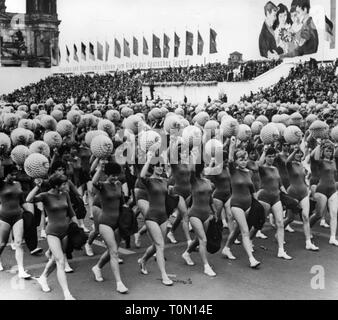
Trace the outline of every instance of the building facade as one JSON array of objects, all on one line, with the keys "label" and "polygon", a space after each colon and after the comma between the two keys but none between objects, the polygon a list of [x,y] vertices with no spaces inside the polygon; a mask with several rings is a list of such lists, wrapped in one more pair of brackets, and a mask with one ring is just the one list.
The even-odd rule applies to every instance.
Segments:
[{"label": "building facade", "polygon": [[5,0],[0,0],[0,35],[1,57],[1,66],[43,67],[48,68],[54,65],[58,65],[59,55],[59,25],[61,21],[58,20],[57,9],[57,0],[26,0],[26,13],[22,14],[6,12]]}]

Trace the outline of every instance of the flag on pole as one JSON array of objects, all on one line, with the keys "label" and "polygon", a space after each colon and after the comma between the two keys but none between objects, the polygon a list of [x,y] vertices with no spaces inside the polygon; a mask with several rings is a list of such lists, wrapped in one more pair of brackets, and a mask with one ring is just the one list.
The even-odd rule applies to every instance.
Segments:
[{"label": "flag on pole", "polygon": [[105,50],[106,48],[105,53],[105,61],[108,61],[109,57],[109,54],[110,48],[109,44],[106,40],[105,45]]},{"label": "flag on pole", "polygon": [[124,56],[126,57],[130,57],[130,49],[129,42],[124,39]]},{"label": "flag on pole", "polygon": [[79,61],[79,60],[77,52],[77,47],[74,43],[74,56],[73,57],[74,61],[80,62]]},{"label": "flag on pole", "polygon": [[133,54],[136,56],[138,56],[138,50],[139,52],[138,47],[138,41],[134,36],[133,39]]},{"label": "flag on pole", "polygon": [[103,45],[99,42],[97,40],[97,56],[98,60],[104,61],[103,60]]},{"label": "flag on pole", "polygon": [[89,53],[89,58],[94,61],[95,61],[94,45],[90,42],[89,45],[89,50],[90,48]]},{"label": "flag on pole", "polygon": [[334,25],[332,21],[325,15],[325,34],[326,40],[332,42],[334,38]]},{"label": "flag on pole", "polygon": [[164,58],[168,58],[169,56],[170,49],[169,45],[170,39],[166,34],[164,34],[163,49],[163,56]]},{"label": "flag on pole", "polygon": [[119,42],[116,38],[114,41],[115,49],[114,53],[115,57],[120,58],[121,58],[121,47]]},{"label": "flag on pole", "polygon": [[216,39],[217,35],[216,31],[210,28],[210,54],[218,53],[217,52],[217,46]]},{"label": "flag on pole", "polygon": [[86,46],[82,41],[81,43],[81,59],[85,61],[86,61]]},{"label": "flag on pole", "polygon": [[160,40],[154,33],[153,35],[153,58],[160,58],[161,56]]},{"label": "flag on pole", "polygon": [[180,39],[176,33],[176,31],[174,36],[175,40],[174,53],[174,57],[178,57],[179,56],[180,40]]},{"label": "flag on pole", "polygon": [[69,62],[70,61],[69,57],[70,59],[70,52],[68,47],[66,44],[66,55],[67,53],[66,61]]},{"label": "flag on pole", "polygon": [[185,54],[187,55],[191,55],[192,57],[193,53],[193,33],[192,33],[188,31],[186,31],[186,49]]},{"label": "flag on pole", "polygon": [[52,44],[51,46],[51,64],[52,66],[56,66],[58,65],[58,61],[57,59],[58,57],[57,50]]},{"label": "flag on pole", "polygon": [[202,55],[203,53],[204,46],[204,42],[202,37],[199,31],[198,32],[198,46],[197,53],[198,55]]},{"label": "flag on pole", "polygon": [[145,38],[143,36],[143,55],[149,55],[149,49],[148,44]]}]

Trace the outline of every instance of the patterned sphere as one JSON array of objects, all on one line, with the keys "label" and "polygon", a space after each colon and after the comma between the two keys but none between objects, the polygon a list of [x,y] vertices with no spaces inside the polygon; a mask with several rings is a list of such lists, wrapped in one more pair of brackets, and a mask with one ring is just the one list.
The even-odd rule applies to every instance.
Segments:
[{"label": "patterned sphere", "polygon": [[175,130],[180,129],[181,120],[178,115],[173,114],[175,115],[169,115],[165,118],[164,122],[164,126],[165,132],[169,134],[171,130]]},{"label": "patterned sphere", "polygon": [[51,116],[57,121],[59,121],[63,119],[63,112],[60,110],[54,110],[51,112]]},{"label": "patterned sphere", "polygon": [[10,127],[16,127],[18,123],[19,119],[18,118],[15,114],[11,113],[4,113],[3,118],[3,122],[5,126]]},{"label": "patterned sphere", "polygon": [[127,118],[135,113],[134,112],[131,108],[130,108],[126,106],[121,109],[121,113],[122,117]]},{"label": "patterned sphere", "polygon": [[92,140],[90,147],[92,153],[96,158],[101,159],[105,159],[112,155],[113,151],[113,144],[110,138],[104,135],[99,135],[95,137]]},{"label": "patterned sphere", "polygon": [[91,145],[91,143],[94,137],[101,135],[108,136],[108,135],[105,131],[97,130],[92,130],[94,131],[90,131],[86,133],[85,138],[85,142],[89,148]]},{"label": "patterned sphere", "polygon": [[220,127],[224,136],[224,137],[228,137],[237,136],[239,128],[239,126],[238,121],[230,116],[224,116],[222,119],[222,121]]},{"label": "patterned sphere", "polygon": [[43,127],[47,130],[54,131],[56,130],[57,124],[56,120],[51,116],[47,115],[44,115],[41,119],[41,123]]},{"label": "patterned sphere", "polygon": [[140,135],[139,139],[139,143],[140,149],[144,152],[148,152],[150,148],[151,147],[156,144],[161,144],[161,137],[157,132],[150,130],[149,131],[145,131]]},{"label": "patterned sphere", "polygon": [[24,163],[24,169],[27,175],[31,177],[36,179],[39,178],[43,178],[47,176],[48,175],[49,167],[49,162],[47,158],[43,155],[38,153],[35,153],[28,156]]},{"label": "patterned sphere", "polygon": [[132,115],[130,116],[124,120],[124,128],[129,130],[135,134],[136,136],[140,131],[144,124],[144,120],[139,116],[135,115]]},{"label": "patterned sphere", "polygon": [[104,131],[107,132],[108,135],[111,136],[115,135],[116,130],[115,127],[114,123],[107,119],[101,119],[98,124],[98,130]]},{"label": "patterned sphere", "polygon": [[300,126],[303,119],[302,115],[298,112],[293,113],[290,117],[289,121],[289,125],[291,125]]},{"label": "patterned sphere", "polygon": [[11,133],[11,138],[13,146],[22,145],[28,145],[30,141],[31,136],[30,138],[29,130],[22,128],[15,128]]},{"label": "patterned sphere", "polygon": [[102,114],[99,110],[95,110],[94,112],[93,110],[93,115],[99,118],[102,118]]},{"label": "patterned sphere", "polygon": [[245,116],[243,120],[243,123],[249,126],[251,126],[254,121],[255,121],[255,117],[253,115],[249,114]]},{"label": "patterned sphere", "polygon": [[18,124],[18,128],[23,128],[28,130],[35,131],[36,129],[36,123],[31,119],[21,119]]},{"label": "patterned sphere", "polygon": [[315,139],[320,138],[325,139],[323,138],[327,138],[329,131],[329,126],[324,122],[320,120],[316,120],[310,125],[309,129],[311,133],[311,134]]},{"label": "patterned sphere", "polygon": [[28,113],[24,111],[20,110],[22,111],[17,110],[19,111],[15,111],[17,112],[15,113],[19,120],[22,119],[27,119],[28,117]]},{"label": "patterned sphere", "polygon": [[277,114],[276,114],[272,116],[272,122],[275,123],[280,123],[281,121],[281,115]]},{"label": "patterned sphere", "polygon": [[202,140],[202,132],[198,127],[189,125],[191,126],[189,126],[183,129],[182,134],[182,138],[184,142],[189,143],[190,146],[194,145],[196,146],[201,144]]},{"label": "patterned sphere", "polygon": [[53,107],[53,111],[62,111],[63,113],[64,110],[64,106],[62,104],[58,104]]},{"label": "patterned sphere", "polygon": [[334,127],[331,131],[331,138],[336,142],[338,142],[338,126]]},{"label": "patterned sphere", "polygon": [[314,114],[309,114],[306,118],[305,120],[308,126],[309,126],[315,121],[318,119],[318,116]]},{"label": "patterned sphere", "polygon": [[208,120],[204,126],[204,130],[215,130],[219,129],[220,125],[218,121],[214,120],[209,120],[209,122]]},{"label": "patterned sphere", "polygon": [[45,102],[46,106],[50,107],[54,105],[54,102],[52,98],[48,98],[50,99],[47,99],[46,104]]},{"label": "patterned sphere", "polygon": [[258,116],[256,120],[262,123],[264,126],[268,124],[269,122],[268,118],[266,116],[262,115]]},{"label": "patterned sphere", "polygon": [[248,125],[244,124],[240,124],[239,127],[238,131],[238,135],[237,136],[240,141],[245,141],[249,140],[252,136],[252,132],[250,127]]},{"label": "patterned sphere", "polygon": [[26,105],[20,105],[17,110],[20,111],[28,112],[29,110],[28,106]]},{"label": "patterned sphere", "polygon": [[73,131],[73,127],[72,123],[68,120],[61,120],[61,121],[57,123],[57,126],[56,131],[63,137],[71,135]]},{"label": "patterned sphere", "polygon": [[211,139],[205,144],[204,151],[207,156],[211,157],[215,157],[217,153],[218,156],[223,154],[223,143],[216,139]]},{"label": "patterned sphere", "polygon": [[289,144],[297,144],[301,141],[303,134],[301,130],[298,126],[291,125],[286,128],[284,132],[284,137],[285,141]]},{"label": "patterned sphere", "polygon": [[184,116],[184,110],[183,109],[179,107],[179,109],[178,107],[175,111],[175,114],[179,115]]},{"label": "patterned sphere", "polygon": [[29,148],[30,153],[38,153],[43,155],[48,158],[49,158],[50,154],[50,148],[48,144],[43,141],[36,141],[32,143]]},{"label": "patterned sphere", "polygon": [[75,104],[71,107],[71,111],[79,111],[80,109],[78,105]]},{"label": "patterned sphere", "polygon": [[10,150],[11,146],[11,140],[9,136],[4,133],[0,132],[0,153],[1,151],[8,152]]},{"label": "patterned sphere", "polygon": [[204,127],[206,123],[210,120],[210,117],[208,113],[204,111],[199,112],[196,116],[196,120],[197,124],[198,124],[203,127]]},{"label": "patterned sphere", "polygon": [[284,134],[286,127],[283,123],[275,123],[275,125],[277,128],[281,137],[285,136],[284,135]]},{"label": "patterned sphere", "polygon": [[273,123],[269,123],[261,129],[260,136],[261,139],[264,144],[271,144],[278,140],[279,136],[279,132],[275,124]]},{"label": "patterned sphere", "polygon": [[224,111],[222,111],[218,113],[217,117],[217,121],[220,122],[221,122],[223,117],[227,115],[228,114]]},{"label": "patterned sphere", "polygon": [[113,122],[117,122],[120,121],[121,117],[120,113],[116,110],[108,110],[105,115],[107,119]]},{"label": "patterned sphere", "polygon": [[11,158],[13,161],[15,163],[20,166],[24,165],[25,161],[27,158],[31,153],[29,149],[25,146],[21,145],[14,147],[13,150],[11,152]]},{"label": "patterned sphere", "polygon": [[91,122],[91,128],[93,129],[97,129],[98,124],[100,120],[101,119],[97,117],[92,114],[90,115],[92,119]]},{"label": "patterned sphere", "polygon": [[45,133],[43,139],[46,144],[52,149],[60,147],[62,143],[62,138],[58,132],[54,131],[50,131],[50,132]]},{"label": "patterned sphere", "polygon": [[71,122],[74,125],[78,125],[81,120],[81,115],[79,111],[75,110],[72,110],[67,113],[67,120]]},{"label": "patterned sphere", "polygon": [[287,126],[289,123],[290,116],[286,114],[281,114],[280,117],[280,122]]},{"label": "patterned sphere", "polygon": [[189,126],[190,124],[188,120],[184,118],[183,117],[180,121],[180,127],[183,129]]},{"label": "patterned sphere", "polygon": [[37,112],[39,108],[37,104],[33,103],[30,107],[30,110],[34,112]]}]

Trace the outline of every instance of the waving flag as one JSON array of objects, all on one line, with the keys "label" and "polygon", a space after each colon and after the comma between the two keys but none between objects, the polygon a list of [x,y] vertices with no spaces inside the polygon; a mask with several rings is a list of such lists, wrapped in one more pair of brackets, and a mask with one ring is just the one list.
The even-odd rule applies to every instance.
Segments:
[{"label": "waving flag", "polygon": [[203,53],[204,46],[204,42],[202,37],[199,31],[198,32],[198,46],[197,53],[198,55],[202,55]]},{"label": "waving flag", "polygon": [[82,41],[81,43],[81,56],[82,60],[86,61],[86,46]]},{"label": "waving flag", "polygon": [[149,49],[148,44],[145,38],[143,36],[143,54],[145,55],[149,55]]},{"label": "waving flag", "polygon": [[108,61],[109,57],[110,50],[110,46],[108,42],[106,40],[105,45],[105,50],[106,48],[105,53],[105,61]]},{"label": "waving flag", "polygon": [[66,61],[69,62],[70,61],[69,57],[70,59],[70,52],[68,47],[66,44],[66,55],[67,53]]},{"label": "waving flag", "polygon": [[168,58],[169,56],[170,49],[169,45],[170,39],[166,34],[164,34],[164,38],[163,51],[163,56],[164,58]]},{"label": "waving flag", "polygon": [[161,56],[160,40],[154,33],[153,36],[153,57],[156,58],[160,58]]},{"label": "waving flag", "polygon": [[98,60],[104,61],[103,60],[103,45],[99,42],[97,42],[97,56]]},{"label": "waving flag", "polygon": [[187,55],[191,55],[192,57],[193,53],[193,33],[192,33],[188,31],[186,31],[186,50],[185,54]]},{"label": "waving flag", "polygon": [[217,35],[216,31],[210,28],[210,54],[218,53],[217,52],[217,46],[216,39]]},{"label": "waving flag", "polygon": [[89,58],[94,61],[95,61],[94,45],[90,42],[89,45]]},{"label": "waving flag", "polygon": [[77,52],[77,47],[74,43],[74,56],[73,57],[74,61],[80,62],[79,61],[79,60]]},{"label": "waving flag", "polygon": [[174,57],[178,57],[179,56],[180,40],[180,39],[176,33],[176,31],[174,36],[175,40],[174,55]]},{"label": "waving flag", "polygon": [[139,52],[138,47],[138,41],[134,36],[133,39],[133,54],[136,56],[138,56],[138,50]]},{"label": "waving flag", "polygon": [[115,57],[120,58],[121,58],[121,47],[119,42],[116,38],[114,41],[115,48],[115,52],[114,53]]}]

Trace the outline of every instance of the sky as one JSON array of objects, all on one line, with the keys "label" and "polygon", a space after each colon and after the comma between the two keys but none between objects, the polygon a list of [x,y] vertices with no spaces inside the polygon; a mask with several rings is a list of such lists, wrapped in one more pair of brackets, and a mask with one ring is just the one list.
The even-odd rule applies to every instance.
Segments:
[{"label": "sky", "polygon": [[[218,61],[227,62],[230,52],[237,51],[243,53],[244,60],[260,59],[258,44],[258,40],[264,19],[264,12],[263,8],[267,0],[132,0],[58,0],[58,14],[61,21],[60,30],[60,47],[64,52],[66,43],[71,48],[75,42],[79,48],[81,41],[85,42],[108,41],[112,48],[114,36],[122,43],[124,36],[131,45],[133,36],[137,37],[140,43],[143,36],[148,40],[149,47],[151,47],[152,32],[162,39],[165,32],[171,39],[172,46],[174,31],[181,37],[181,57],[184,58],[185,31],[188,30],[194,33],[195,37],[194,50],[197,51],[197,29],[201,33],[205,43],[204,51],[207,53],[209,45],[209,28],[213,28],[218,34],[217,39],[218,53],[192,59],[193,63],[199,63],[205,58],[209,61]],[[324,34],[324,13],[330,18],[330,0],[311,0],[312,10],[315,15],[314,19],[320,34],[322,46],[321,55],[328,50],[328,44],[323,40]],[[7,0],[7,10],[11,12],[25,12],[25,0]],[[292,0],[282,0],[289,8]],[[169,57],[174,57],[172,49]]]}]

